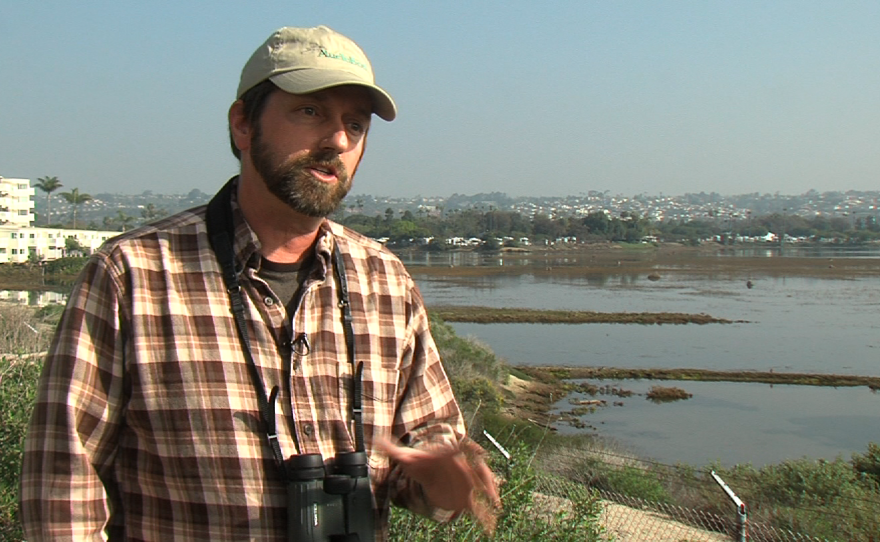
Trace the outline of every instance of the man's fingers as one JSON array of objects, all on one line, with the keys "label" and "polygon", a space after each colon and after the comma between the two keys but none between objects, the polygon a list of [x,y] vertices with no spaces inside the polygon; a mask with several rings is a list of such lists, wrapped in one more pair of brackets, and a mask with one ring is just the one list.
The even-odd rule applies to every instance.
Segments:
[{"label": "man's fingers", "polygon": [[375,449],[383,453],[396,462],[415,480],[421,483],[430,500],[441,508],[458,511],[467,510],[483,527],[489,534],[493,531],[497,520],[496,514],[501,505],[496,485],[494,475],[484,460],[486,453],[479,445],[469,439],[465,439],[457,446],[439,446],[434,448],[418,449],[397,445],[386,439],[377,439],[374,444]]},{"label": "man's fingers", "polygon": [[419,449],[398,445],[384,438],[375,440],[374,447],[389,457],[405,466],[421,461],[435,459],[439,459],[452,456],[458,453],[457,449],[451,446],[446,446],[428,449]]},{"label": "man's fingers", "polygon": [[484,463],[477,466],[476,470],[477,476],[480,481],[484,491],[495,507],[499,507],[501,503],[496,484],[494,474],[488,466]]}]

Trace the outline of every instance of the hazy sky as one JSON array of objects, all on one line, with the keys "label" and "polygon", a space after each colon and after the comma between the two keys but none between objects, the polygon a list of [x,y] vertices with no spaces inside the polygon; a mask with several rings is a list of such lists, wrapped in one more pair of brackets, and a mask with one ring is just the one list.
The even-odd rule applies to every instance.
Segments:
[{"label": "hazy sky", "polygon": [[280,2],[258,1],[99,1],[5,0],[0,8],[0,176],[31,178],[56,175],[66,187],[92,193],[189,192],[193,187],[211,193],[238,170],[228,146],[226,117],[244,61],[277,27],[325,24],[355,39],[371,57],[378,83],[391,93],[400,108],[394,123],[375,119],[366,155],[352,192],[392,196],[471,194],[501,190],[513,196],[579,194],[595,189],[623,195],[694,192],[799,194],[809,190],[880,190],[880,1],[828,1],[491,1]]}]

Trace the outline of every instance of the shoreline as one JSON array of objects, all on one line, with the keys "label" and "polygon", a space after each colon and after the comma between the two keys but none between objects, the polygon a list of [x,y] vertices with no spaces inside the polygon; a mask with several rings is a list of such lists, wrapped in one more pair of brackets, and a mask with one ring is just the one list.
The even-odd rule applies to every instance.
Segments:
[{"label": "shoreline", "polygon": [[517,419],[525,420],[539,426],[551,426],[565,417],[550,413],[555,403],[578,389],[577,384],[570,381],[579,379],[610,380],[692,381],[750,383],[762,383],[774,385],[786,385],[836,387],[852,387],[865,386],[875,392],[880,390],[880,377],[810,373],[788,373],[749,371],[723,371],[685,368],[667,369],[636,369],[604,367],[524,366],[509,366],[510,372],[508,384],[504,386],[507,396],[505,411]]},{"label": "shoreline", "polygon": [[[534,371],[551,375],[560,380],[583,379],[610,380],[633,380],[688,381],[761,383],[779,385],[789,385],[835,387],[853,387],[866,386],[873,391],[880,390],[880,377],[870,376],[812,373],[777,372],[773,371],[725,371],[691,368],[674,368],[670,369],[597,367],[530,366],[528,372]],[[527,372],[524,367],[518,365],[517,370]]]}]

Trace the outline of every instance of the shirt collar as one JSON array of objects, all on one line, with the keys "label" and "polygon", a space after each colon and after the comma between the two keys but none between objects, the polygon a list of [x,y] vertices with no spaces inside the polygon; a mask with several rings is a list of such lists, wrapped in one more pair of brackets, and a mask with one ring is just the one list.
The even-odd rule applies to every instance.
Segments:
[{"label": "shirt collar", "polygon": [[[234,236],[233,245],[233,250],[235,254],[235,260],[240,269],[247,267],[259,268],[261,244],[258,237],[247,222],[238,203],[237,190],[239,179],[235,177],[230,199],[233,221]],[[331,221],[324,219],[319,227],[318,235],[314,247],[316,259],[315,265],[322,270],[322,276],[326,276],[331,268],[331,257],[335,241],[335,237],[332,231]]]}]

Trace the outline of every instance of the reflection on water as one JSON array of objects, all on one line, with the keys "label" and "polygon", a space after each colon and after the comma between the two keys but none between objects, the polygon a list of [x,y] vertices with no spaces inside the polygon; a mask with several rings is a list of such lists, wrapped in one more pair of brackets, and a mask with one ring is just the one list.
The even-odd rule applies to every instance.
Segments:
[{"label": "reflection on water", "polygon": [[[535,324],[453,324],[458,334],[477,337],[511,364],[612,366],[650,368],[694,367],[711,369],[852,374],[880,376],[880,277],[841,280],[808,278],[754,278],[752,287],[722,274],[711,276],[668,275],[662,281],[632,280],[626,275],[609,275],[599,282],[587,277],[554,277],[548,274],[499,275],[486,277],[419,277],[417,281],[429,307],[433,305],[473,305],[610,312],[672,312],[705,313],[715,317],[746,321],[729,325]],[[664,462],[689,461],[701,463],[717,459],[727,463],[763,463],[804,456],[831,458],[866,451],[868,441],[880,442],[880,397],[863,388],[841,389],[712,383],[687,383],[686,388],[696,398],[667,406],[629,400],[626,407],[604,409],[585,420],[604,434]]]},{"label": "reflection on water", "polygon": [[35,306],[42,306],[50,304],[62,304],[66,303],[67,294],[57,292],[24,290],[0,290],[0,301],[11,302],[22,305]]},{"label": "reflection on water", "polygon": [[805,246],[794,244],[786,244],[783,254],[778,246],[740,247],[732,247],[722,254],[729,256],[772,257],[795,257],[818,258],[880,258],[880,247],[873,245],[827,245]]},{"label": "reflection on water", "polygon": [[[593,257],[589,251],[565,253],[544,252],[533,255],[529,253],[510,255],[503,253],[463,252],[456,251],[438,252],[410,251],[401,254],[401,260],[408,266],[465,267],[476,266],[491,267],[520,266],[524,267],[569,266],[589,264]],[[807,246],[787,243],[781,255],[779,245],[761,244],[759,245],[740,245],[725,247],[723,251],[706,253],[704,257],[759,257],[838,258],[880,258],[880,245],[825,245]],[[700,253],[694,253],[694,257],[700,257]]]}]

